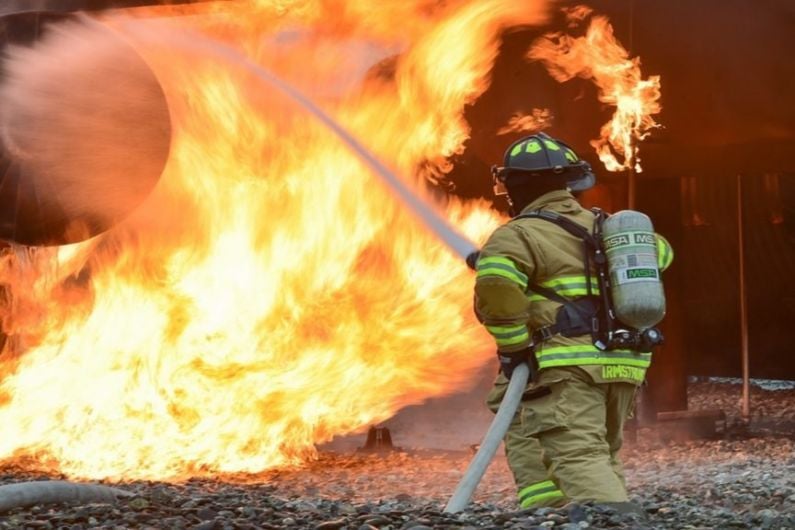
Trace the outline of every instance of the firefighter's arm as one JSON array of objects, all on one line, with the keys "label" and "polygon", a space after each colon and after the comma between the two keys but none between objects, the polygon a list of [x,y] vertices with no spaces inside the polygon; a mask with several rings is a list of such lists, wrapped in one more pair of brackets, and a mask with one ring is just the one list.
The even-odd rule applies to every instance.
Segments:
[{"label": "firefighter's arm", "polygon": [[672,247],[665,237],[659,234],[655,233],[657,249],[657,255],[658,267],[661,272],[666,270],[671,264],[674,258],[674,252]]},{"label": "firefighter's arm", "polygon": [[528,349],[531,339],[527,326],[529,301],[526,293],[527,285],[535,270],[529,247],[522,234],[509,225],[497,229],[481,251],[476,264],[475,303],[475,310],[480,320],[494,338],[500,353],[522,352]]}]

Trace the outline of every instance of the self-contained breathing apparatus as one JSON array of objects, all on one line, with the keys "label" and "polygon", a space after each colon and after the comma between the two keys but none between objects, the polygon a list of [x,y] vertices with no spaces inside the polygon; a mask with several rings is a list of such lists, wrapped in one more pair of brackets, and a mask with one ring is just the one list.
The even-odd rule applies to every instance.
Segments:
[{"label": "self-contained breathing apparatus", "polygon": [[[512,219],[535,218],[552,222],[583,241],[587,295],[574,300],[565,298],[551,289],[532,283],[528,284],[528,290],[562,304],[554,324],[537,330],[532,334],[533,344],[538,344],[559,333],[568,337],[590,334],[594,345],[601,350],[625,349],[645,352],[663,343],[663,334],[654,326],[664,317],[665,303],[657,260],[657,243],[649,218],[642,213],[626,210],[609,217],[599,209],[594,209],[593,233],[571,220],[552,211],[533,211],[517,216]],[[596,276],[598,292],[593,292],[592,275]],[[636,228],[627,230],[626,225]]]},{"label": "self-contained breathing apparatus", "polygon": [[[660,276],[657,240],[650,218],[639,212],[626,210],[609,216],[594,208],[594,222],[592,231],[555,212],[540,210],[518,215],[512,219],[536,218],[552,222],[583,241],[587,295],[573,300],[567,299],[551,289],[530,283],[528,290],[561,304],[555,323],[533,332],[532,341],[537,345],[558,333],[568,337],[591,334],[594,346],[602,350],[624,349],[645,352],[664,342],[661,332],[654,326],[662,320],[665,312],[665,299]],[[571,191],[582,191],[593,186],[595,177],[589,164],[578,157],[568,144],[542,133],[516,140],[505,152],[503,167],[492,167],[495,195],[507,195],[511,209],[522,205],[513,204],[512,193],[521,193],[523,187],[534,180],[549,178],[558,180]],[[467,263],[474,269],[477,255],[467,257]],[[591,281],[595,274],[599,292],[594,292]]]}]

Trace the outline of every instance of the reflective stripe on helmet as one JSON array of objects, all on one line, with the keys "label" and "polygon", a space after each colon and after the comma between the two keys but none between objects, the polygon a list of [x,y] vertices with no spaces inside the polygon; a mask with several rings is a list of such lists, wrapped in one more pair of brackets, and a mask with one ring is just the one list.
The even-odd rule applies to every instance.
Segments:
[{"label": "reflective stripe on helmet", "polygon": [[560,150],[560,146],[556,142],[552,140],[544,139],[544,143],[546,147],[554,151],[558,151]]},{"label": "reflective stripe on helmet", "polygon": [[535,140],[529,140],[525,145],[525,152],[530,153],[535,153],[540,152],[542,148],[540,144]]}]

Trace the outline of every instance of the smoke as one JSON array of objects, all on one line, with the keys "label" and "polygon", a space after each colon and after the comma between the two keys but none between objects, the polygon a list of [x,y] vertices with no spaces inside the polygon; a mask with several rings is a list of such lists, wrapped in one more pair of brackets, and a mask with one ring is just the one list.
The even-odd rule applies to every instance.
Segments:
[{"label": "smoke", "polygon": [[24,186],[34,197],[22,196],[19,200],[37,203],[39,218],[46,219],[62,216],[67,224],[88,224],[106,229],[129,213],[147,197],[157,182],[167,159],[170,140],[170,124],[166,100],[156,79],[145,63],[127,43],[99,23],[87,21],[71,21],[51,26],[43,38],[32,47],[11,46],[3,64],[7,77],[0,87],[0,139],[8,155],[19,165]]},{"label": "smoke", "polygon": [[[474,451],[483,438],[495,416],[485,406],[485,398],[493,384],[497,369],[495,361],[484,364],[478,372],[472,376],[470,387],[451,395],[430,399],[420,404],[405,407],[394,416],[381,424],[376,425],[389,428],[393,446],[407,450]],[[349,452],[365,446],[367,435],[366,429],[359,433],[336,437],[330,442],[319,446],[321,450],[337,452]]]},{"label": "smoke", "polygon": [[472,450],[481,442],[494,417],[485,404],[486,397],[493,384],[497,369],[494,362],[488,362],[472,378],[473,386],[465,391],[452,395],[429,400],[422,404],[404,408],[395,416],[383,424],[390,429],[394,444],[405,449]]}]

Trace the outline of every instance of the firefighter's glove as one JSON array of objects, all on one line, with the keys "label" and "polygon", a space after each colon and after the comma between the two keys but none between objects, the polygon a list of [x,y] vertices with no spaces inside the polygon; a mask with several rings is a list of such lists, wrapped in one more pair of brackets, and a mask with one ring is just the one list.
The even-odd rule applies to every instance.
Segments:
[{"label": "firefighter's glove", "polygon": [[477,270],[477,262],[480,256],[480,252],[476,250],[467,255],[465,260],[468,267],[473,271]]},{"label": "firefighter's glove", "polygon": [[532,349],[528,348],[523,350],[515,352],[509,352],[497,351],[497,356],[500,363],[500,371],[509,379],[511,378],[514,370],[523,362],[527,362],[528,366],[532,368],[531,357],[534,355]]}]

